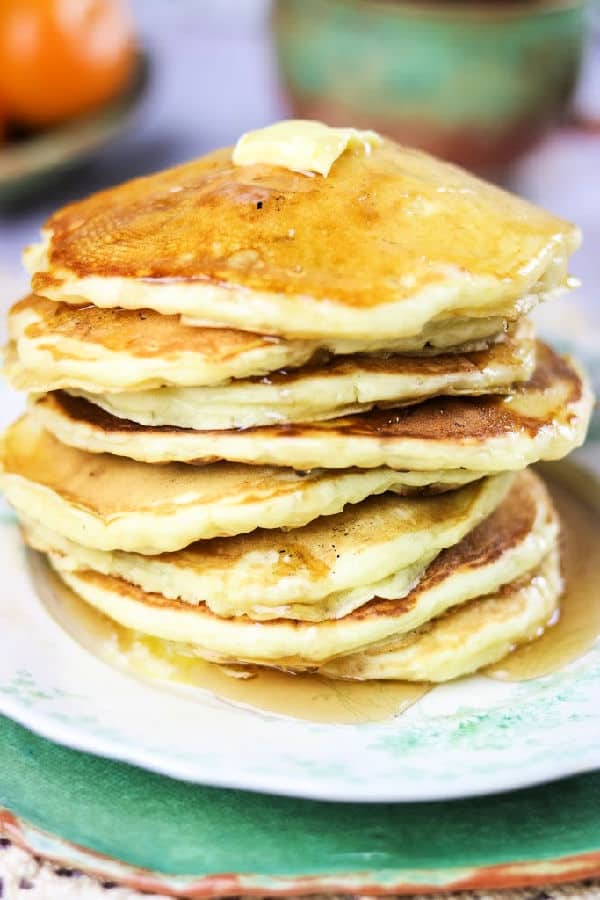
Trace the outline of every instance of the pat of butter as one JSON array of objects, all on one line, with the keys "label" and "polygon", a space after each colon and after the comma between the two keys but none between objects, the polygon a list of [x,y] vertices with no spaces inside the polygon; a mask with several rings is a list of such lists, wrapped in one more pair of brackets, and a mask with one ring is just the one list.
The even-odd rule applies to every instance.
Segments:
[{"label": "pat of butter", "polygon": [[327,177],[335,160],[350,146],[359,146],[367,154],[383,140],[375,131],[330,127],[317,121],[305,120],[285,120],[259,130],[248,132],[241,136],[234,149],[232,157],[234,164],[241,165],[265,164],[284,167],[296,172],[315,172]]}]

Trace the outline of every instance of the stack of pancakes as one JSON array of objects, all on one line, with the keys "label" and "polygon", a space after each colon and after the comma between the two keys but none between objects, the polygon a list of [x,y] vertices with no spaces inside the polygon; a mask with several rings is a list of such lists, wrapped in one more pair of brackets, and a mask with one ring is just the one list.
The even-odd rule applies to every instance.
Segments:
[{"label": "stack of pancakes", "polygon": [[57,573],[81,598],[124,626],[165,641],[169,649],[223,663],[318,671],[334,678],[448,680],[496,660],[541,632],[556,615],[561,587],[557,516],[542,481],[525,467],[539,459],[560,459],[584,439],[593,401],[582,369],[536,340],[526,314],[539,302],[568,285],[567,263],[579,237],[573,226],[431,157],[383,140],[367,152],[361,144],[345,147],[326,176],[265,163],[235,166],[230,148],[173,169],[121,185],[66,207],[48,219],[41,243],[25,252],[34,292],[12,308],[5,370],[11,384],[30,393],[28,412],[4,435],[2,486],[19,516],[27,544],[46,553]]}]

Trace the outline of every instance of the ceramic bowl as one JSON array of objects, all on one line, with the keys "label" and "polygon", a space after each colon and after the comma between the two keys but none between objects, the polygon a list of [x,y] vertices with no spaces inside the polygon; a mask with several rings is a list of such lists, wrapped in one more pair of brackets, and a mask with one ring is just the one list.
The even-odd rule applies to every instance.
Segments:
[{"label": "ceramic bowl", "polygon": [[275,50],[293,116],[321,119],[329,123],[371,127],[394,138],[478,170],[505,165],[523,153],[560,118],[569,103],[578,72],[585,29],[585,0],[530,0],[526,2],[393,2],[389,0],[275,0],[272,19]]}]

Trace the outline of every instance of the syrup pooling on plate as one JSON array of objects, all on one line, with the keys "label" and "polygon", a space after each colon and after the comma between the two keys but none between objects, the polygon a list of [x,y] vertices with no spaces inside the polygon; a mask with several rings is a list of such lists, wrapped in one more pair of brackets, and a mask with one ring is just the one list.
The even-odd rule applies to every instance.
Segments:
[{"label": "syrup pooling on plate", "polygon": [[261,670],[251,667],[223,667],[173,652],[168,644],[126,629],[88,605],[66,586],[37,554],[33,564],[34,580],[49,612],[66,631],[87,649],[105,661],[146,680],[176,690],[178,684],[207,691],[221,699],[262,711],[307,720],[340,724],[353,724],[386,720],[402,712],[430,690],[430,685],[401,682],[341,682],[314,675],[299,675],[273,670]]},{"label": "syrup pooling on plate", "polygon": [[520,648],[486,670],[487,674],[500,680],[515,681],[527,680],[544,676],[562,668],[583,655],[592,647],[600,634],[600,581],[598,573],[598,561],[600,557],[600,517],[597,511],[563,485],[555,481],[549,485],[561,519],[561,554],[565,591],[560,603],[559,618],[539,639]]},{"label": "syrup pooling on plate", "polygon": [[[234,667],[227,669],[173,652],[169,645],[125,629],[90,607],[69,590],[39,557],[35,556],[33,569],[38,590],[50,613],[71,636],[105,661],[161,686],[177,690],[177,684],[208,691],[221,699],[260,710],[307,720],[342,724],[381,721],[397,716],[431,690],[432,685],[401,682],[343,682],[312,675],[297,675],[276,671],[259,671],[255,668]],[[600,514],[583,500],[581,495],[552,480],[550,489],[562,519],[564,572],[566,583],[559,620],[539,639],[523,647],[504,660],[485,670],[493,678],[518,681],[543,676],[566,666],[589,650],[600,632],[600,592],[597,575],[600,544]]]}]

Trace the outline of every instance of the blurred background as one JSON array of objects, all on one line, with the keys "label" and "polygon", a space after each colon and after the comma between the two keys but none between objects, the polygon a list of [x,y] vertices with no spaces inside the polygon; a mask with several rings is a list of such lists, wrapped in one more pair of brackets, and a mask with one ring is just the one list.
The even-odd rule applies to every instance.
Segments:
[{"label": "blurred background", "polygon": [[369,126],[405,142],[421,146],[493,178],[582,226],[586,240],[572,267],[585,284],[577,297],[546,306],[541,313],[544,327],[600,359],[600,67],[600,5],[592,0],[485,0],[431,2],[383,0],[101,0],[0,0],[0,314],[27,288],[19,254],[54,208],[99,188],[184,160],[233,141],[244,131],[287,116],[318,117],[334,124]]}]

